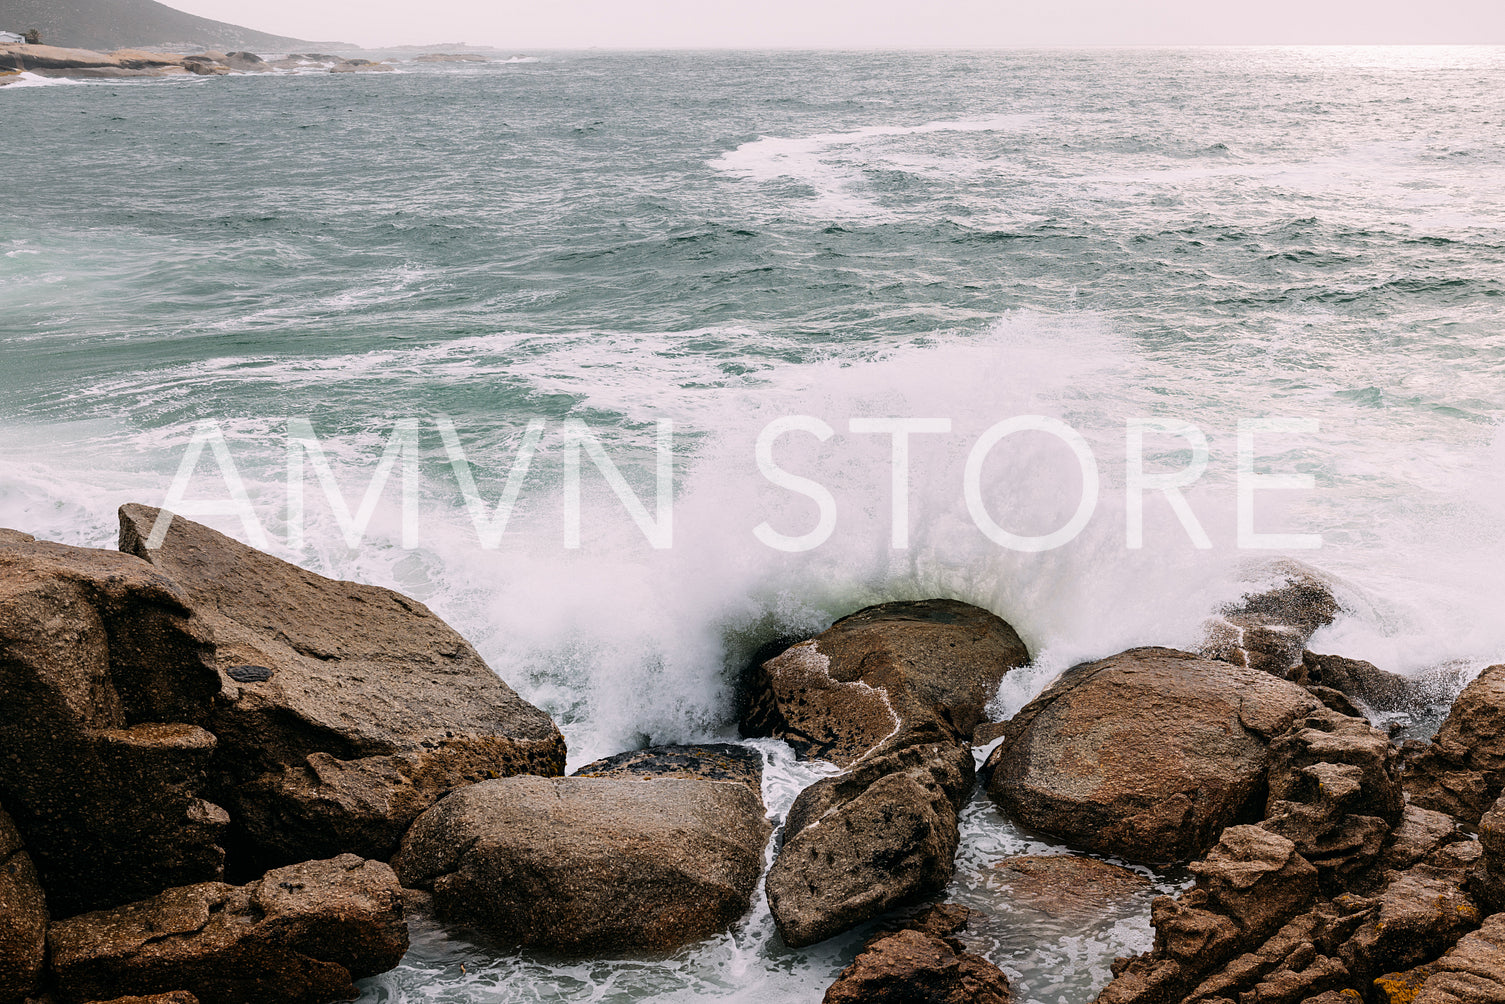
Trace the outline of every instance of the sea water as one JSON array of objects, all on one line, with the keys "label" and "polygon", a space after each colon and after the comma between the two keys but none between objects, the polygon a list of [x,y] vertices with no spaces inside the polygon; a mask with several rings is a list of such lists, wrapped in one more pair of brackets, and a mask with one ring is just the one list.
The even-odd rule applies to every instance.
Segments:
[{"label": "sea water", "polygon": [[[845,53],[545,52],[487,64],[399,64],[399,72],[13,84],[0,89],[0,124],[10,156],[0,178],[0,524],[73,544],[109,546],[119,503],[165,501],[190,445],[213,422],[271,551],[327,574],[387,585],[419,597],[469,637],[505,681],[553,716],[569,740],[571,768],[626,748],[734,737],[734,681],[753,650],[877,601],[947,595],[987,607],[1014,624],[1036,660],[1007,678],[991,711],[1007,717],[1067,665],[1143,643],[1195,647],[1207,615],[1262,579],[1275,552],[1239,546],[1239,428],[1255,420],[1297,421],[1304,431],[1258,437],[1257,472],[1309,480],[1307,489],[1254,492],[1257,531],[1320,535],[1321,547],[1292,554],[1334,577],[1346,613],[1310,645],[1400,672],[1470,674],[1505,655],[1505,323],[1505,52],[1487,47]],[[422,925],[401,969],[367,982],[366,1000],[817,1000],[867,931],[795,952],[779,943],[760,892],[748,917],[730,933],[664,958],[562,960],[500,950]],[[1031,1002],[1089,1001],[1113,957],[1149,946],[1148,897],[1184,880],[1167,874],[1124,913],[1077,930],[1029,915],[978,943]],[[300,547],[288,507],[289,420],[307,420],[353,514],[399,421],[416,426],[418,537],[405,543],[395,475],[354,548],[310,467]],[[1211,547],[1201,549],[1158,491],[1144,499],[1144,547],[1128,547],[1127,423],[1155,418],[1194,425],[1208,442],[1206,471],[1184,494]],[[1045,551],[1014,551],[989,540],[966,503],[969,476],[993,519],[1017,535],[1049,535],[1076,512],[1086,476],[1066,444],[1038,431],[1006,437],[971,470],[971,451],[994,423],[1029,414],[1056,419],[1082,437],[1100,479],[1090,520],[1068,544]],[[568,547],[568,427],[580,421],[654,516],[660,423],[672,422],[672,546],[658,549],[589,458],[581,473],[580,546]],[[755,444],[768,423],[797,415],[825,423],[833,434],[780,437],[776,463],[829,491],[835,522],[820,546],[790,554],[755,537],[759,524],[796,537],[817,526],[819,506],[760,472]],[[1001,856],[1043,847],[981,800],[967,808],[955,899],[1009,917],[979,877]],[[483,547],[439,427],[450,421],[487,507],[501,496],[533,422],[543,426],[500,547]],[[895,548],[891,438],[849,431],[852,418],[946,419],[952,431],[911,436],[905,548]],[[821,769],[763,740],[769,808],[776,818]],[[1172,474],[1192,461],[1186,438],[1147,434],[1145,468]],[[227,499],[227,474],[209,449],[184,485],[193,499]],[[247,522],[225,513],[200,518],[245,540]]]}]

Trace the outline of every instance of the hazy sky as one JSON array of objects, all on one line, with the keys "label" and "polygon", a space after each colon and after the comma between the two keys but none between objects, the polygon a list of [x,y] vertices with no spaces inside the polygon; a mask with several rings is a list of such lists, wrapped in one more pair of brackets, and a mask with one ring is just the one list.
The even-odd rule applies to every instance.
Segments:
[{"label": "hazy sky", "polygon": [[1014,0],[766,0],[734,3],[721,0],[424,0],[166,0],[173,7],[262,30],[316,40],[342,40],[364,45],[416,44],[457,41],[519,49],[554,47],[976,47],[1053,44],[1100,44],[1505,43],[1505,3],[1500,0]]}]

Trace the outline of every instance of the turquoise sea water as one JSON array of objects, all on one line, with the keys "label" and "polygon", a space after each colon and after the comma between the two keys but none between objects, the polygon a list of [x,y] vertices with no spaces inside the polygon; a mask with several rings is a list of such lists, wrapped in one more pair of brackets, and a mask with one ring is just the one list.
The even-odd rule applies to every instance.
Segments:
[{"label": "turquoise sea water", "polygon": [[[962,53],[554,53],[484,65],[404,64],[400,73],[10,85],[0,91],[0,319],[0,524],[83,545],[108,543],[121,501],[161,502],[200,421],[216,422],[274,551],[331,574],[381,583],[418,595],[463,631],[510,684],[561,721],[574,765],[636,745],[726,736],[732,676],[753,647],[879,600],[948,594],[990,607],[1016,625],[1038,662],[1006,683],[995,710],[1008,714],[1064,665],[1141,643],[1195,645],[1203,619],[1271,553],[1236,546],[1237,425],[1274,416],[1316,423],[1307,432],[1259,437],[1260,471],[1311,476],[1311,490],[1258,493],[1258,530],[1322,534],[1323,547],[1298,556],[1339,577],[1349,613],[1312,645],[1409,673],[1455,662],[1470,670],[1505,657],[1505,436],[1505,50],[1445,49],[1052,50]],[[855,948],[854,938],[798,954],[778,947],[762,907],[738,933],[670,959],[574,964],[490,953],[434,935],[399,972],[371,983],[368,1000],[814,1000]],[[963,497],[968,449],[995,421],[1031,413],[1059,419],[1085,437],[1102,478],[1099,504],[1079,537],[1043,554],[1005,550],[978,531]],[[402,547],[396,483],[381,497],[362,547],[346,546],[333,508],[311,487],[304,546],[287,547],[287,419],[311,421],[353,511],[398,420],[418,421],[420,534]],[[1125,547],[1125,422],[1151,415],[1196,424],[1210,442],[1207,473],[1185,493],[1213,547],[1200,551],[1160,496],[1147,498],[1145,547]],[[1029,1001],[1086,1001],[1113,954],[1145,947],[1144,912],[1088,933],[1043,928],[990,943]],[[1048,534],[1075,511],[1082,477],[1065,446],[1039,433],[1009,437],[979,470],[990,513],[1018,534]],[[653,513],[656,422],[674,421],[674,546],[656,551],[587,461],[580,548],[564,547],[562,423],[582,419]],[[769,421],[792,414],[821,418],[835,434],[781,439],[778,463],[829,488],[838,518],[829,541],[800,555],[770,550],[751,533],[761,522],[794,536],[816,525],[816,505],[759,475],[753,443]],[[498,498],[530,421],[545,430],[500,548],[482,549],[436,422],[452,420],[487,501]],[[849,418],[949,418],[953,432],[914,437],[907,549],[892,548],[889,438],[848,432]],[[971,895],[987,851],[1026,840],[980,804],[956,895]],[[1189,462],[1181,439],[1147,436],[1147,467],[1172,472]],[[809,769],[770,749],[772,785],[791,798]],[[193,497],[225,498],[225,482],[207,458],[192,481]],[[244,538],[238,517],[203,518]]]}]

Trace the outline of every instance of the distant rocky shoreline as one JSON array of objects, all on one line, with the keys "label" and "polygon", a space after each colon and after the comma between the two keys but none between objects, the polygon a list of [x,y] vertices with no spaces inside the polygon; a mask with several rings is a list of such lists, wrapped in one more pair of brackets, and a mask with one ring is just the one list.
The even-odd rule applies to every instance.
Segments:
[{"label": "distant rocky shoreline", "polygon": [[[407,919],[419,915],[566,956],[665,951],[727,931],[746,914],[761,878],[779,935],[791,947],[815,944],[876,919],[884,925],[826,993],[826,1002],[1006,1002],[1009,979],[967,942],[968,909],[938,901],[953,877],[961,809],[979,785],[1013,821],[1083,852],[998,861],[998,895],[1042,904],[1063,919],[1143,888],[1144,878],[1100,858],[1190,867],[1196,885],[1153,903],[1154,950],[1116,963],[1098,1004],[1468,1004],[1505,999],[1505,666],[1489,667],[1463,690],[1433,742],[1395,742],[1364,711],[1404,704],[1420,684],[1359,661],[1308,652],[1310,637],[1342,611],[1332,582],[1295,563],[1212,621],[1200,652],[1141,647],[1069,669],[1008,722],[988,722],[986,710],[1004,677],[1032,660],[1017,632],[996,615],[953,599],[893,602],[854,612],[817,636],[772,645],[742,677],[738,703],[742,735],[776,738],[841,770],[805,788],[782,821],[767,818],[759,757],[734,743],[629,750],[564,776],[565,742],[555,723],[504,684],[466,641],[419,602],[386,589],[323,578],[178,517],[158,548],[147,547],[159,511],[131,504],[120,509],[119,551],[71,547],[0,529],[0,989],[0,1004],[145,1000],[166,1004],[325,1003],[354,995],[353,981],[394,968],[408,947]],[[764,851],[782,823],[771,870]],[[973,750],[994,745],[980,772]]]},{"label": "distant rocky shoreline", "polygon": [[[45,45],[13,44],[0,45],[0,85],[12,81],[25,71],[39,76],[81,79],[159,77],[191,75],[212,76],[236,73],[262,73],[278,71],[390,72],[397,68],[390,62],[318,53],[295,53],[268,60],[255,53],[210,51],[182,54],[123,48],[109,53]],[[458,62],[490,62],[483,54],[437,52],[414,56],[410,61],[425,63]]]}]

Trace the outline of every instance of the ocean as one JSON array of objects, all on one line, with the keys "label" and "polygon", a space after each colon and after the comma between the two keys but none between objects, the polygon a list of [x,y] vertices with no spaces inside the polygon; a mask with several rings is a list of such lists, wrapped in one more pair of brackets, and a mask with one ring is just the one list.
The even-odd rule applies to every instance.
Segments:
[{"label": "ocean", "polygon": [[[1505,657],[1505,76],[1505,49],[1484,47],[1019,50],[980,52],[558,52],[481,64],[400,64],[399,72],[75,82],[29,79],[0,89],[0,132],[10,153],[0,179],[0,524],[71,544],[111,546],[118,504],[186,501],[185,513],[318,571],[415,594],[464,633],[509,684],[560,722],[572,766],[646,744],[734,738],[733,684],[752,651],[878,601],[947,595],[990,608],[1014,625],[1036,659],[1006,680],[992,711],[1006,718],[1064,667],[1143,643],[1195,648],[1208,616],[1292,556],[1333,577],[1346,613],[1309,646],[1405,673],[1476,671]],[[869,929],[798,952],[778,943],[762,894],[731,933],[664,958],[553,960],[422,927],[402,968],[364,983],[363,1001],[816,1001]],[[1112,958],[1149,947],[1148,896],[1186,881],[1162,874],[1134,907],[1091,926],[1065,925],[988,895],[986,869],[1003,854],[1053,848],[978,801],[968,808],[954,898],[992,913],[977,935],[1026,1002],[1080,1004],[1105,983]],[[775,815],[822,770],[761,739]],[[896,493],[893,434],[852,429],[852,419],[926,420],[908,439],[907,483]],[[1143,494],[1143,546],[1133,547],[1139,465],[1163,478],[1188,470],[1180,508],[1158,489]],[[289,455],[305,457],[302,513],[290,502]],[[1057,546],[1019,549],[1064,527],[1077,531]],[[487,525],[512,482],[510,521]]]}]

